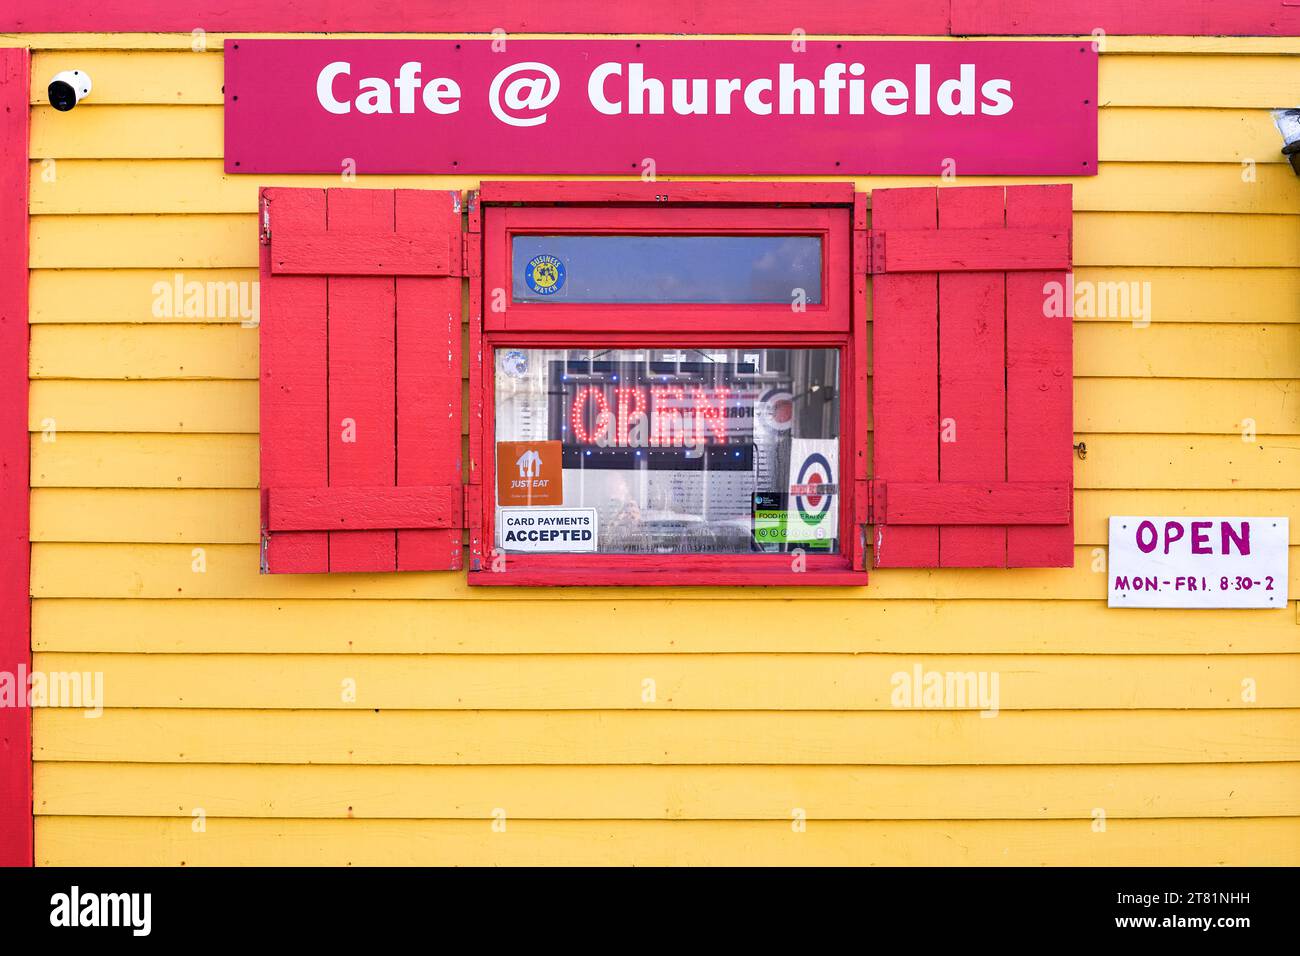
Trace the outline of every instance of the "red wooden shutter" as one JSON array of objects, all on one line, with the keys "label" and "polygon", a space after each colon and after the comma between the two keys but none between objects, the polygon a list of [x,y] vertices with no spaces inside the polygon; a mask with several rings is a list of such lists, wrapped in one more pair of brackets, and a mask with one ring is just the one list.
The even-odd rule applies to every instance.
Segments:
[{"label": "red wooden shutter", "polygon": [[342,572],[458,569],[461,565],[462,492],[461,483],[461,275],[462,246],[460,194],[446,191],[270,188],[262,190],[260,283],[261,409],[260,416],[262,563],[263,572]]},{"label": "red wooden shutter", "polygon": [[872,192],[870,271],[872,275],[873,465],[870,514],[875,527],[874,562],[878,567],[1052,567],[1073,565],[1072,490],[1072,319],[1047,314],[1048,283],[1064,283],[1071,266],[1071,186],[1037,186],[883,189]]}]

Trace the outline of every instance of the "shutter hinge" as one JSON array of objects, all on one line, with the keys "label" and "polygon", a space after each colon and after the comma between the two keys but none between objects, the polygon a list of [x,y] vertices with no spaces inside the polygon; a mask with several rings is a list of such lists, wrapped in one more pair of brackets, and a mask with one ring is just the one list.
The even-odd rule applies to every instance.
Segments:
[{"label": "shutter hinge", "polygon": [[854,514],[852,527],[857,536],[854,566],[855,570],[865,570],[867,566],[866,561],[868,546],[866,529],[871,523],[871,483],[869,479],[854,479]]},{"label": "shutter hinge", "polygon": [[879,230],[868,230],[868,243],[869,249],[867,258],[868,274],[878,274],[886,272],[886,232]]},{"label": "shutter hinge", "polygon": [[871,275],[872,255],[872,231],[868,229],[854,230],[853,257],[853,275]]},{"label": "shutter hinge", "polygon": [[883,480],[875,479],[866,482],[867,514],[867,524],[876,525],[884,522],[886,501],[885,494],[885,484]]},{"label": "shutter hinge", "polygon": [[463,486],[463,514],[462,522],[468,531],[470,571],[478,571],[483,569],[483,551],[481,533],[482,486],[474,484]]},{"label": "shutter hinge", "polygon": [[261,218],[260,239],[261,245],[270,245],[271,239],[271,230],[269,210],[270,201],[268,196],[263,195],[261,198]]},{"label": "shutter hinge", "polygon": [[270,536],[264,529],[261,533],[260,544],[260,574],[269,574],[269,546]]},{"label": "shutter hinge", "polygon": [[479,234],[470,233],[462,235],[462,262],[461,275],[468,277],[475,277],[480,274],[479,261],[481,246],[481,238]]},{"label": "shutter hinge", "polygon": [[461,194],[459,190],[451,191],[453,214],[459,215],[461,211]]}]

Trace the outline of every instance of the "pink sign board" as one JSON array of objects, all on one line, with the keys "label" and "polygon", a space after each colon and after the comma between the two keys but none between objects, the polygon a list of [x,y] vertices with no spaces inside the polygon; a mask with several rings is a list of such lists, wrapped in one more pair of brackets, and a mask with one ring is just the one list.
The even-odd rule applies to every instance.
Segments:
[{"label": "pink sign board", "polygon": [[749,175],[1089,175],[1097,172],[1097,55],[1088,41],[966,41],[642,40],[518,40],[503,38],[459,41],[409,39],[227,40],[225,46],[225,164],[230,173],[373,173]]}]

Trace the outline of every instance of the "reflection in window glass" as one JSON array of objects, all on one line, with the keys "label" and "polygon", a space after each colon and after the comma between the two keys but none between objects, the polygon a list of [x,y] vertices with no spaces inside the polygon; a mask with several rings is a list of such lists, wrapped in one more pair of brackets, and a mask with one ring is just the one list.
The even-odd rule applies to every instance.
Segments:
[{"label": "reflection in window glass", "polygon": [[513,301],[589,303],[700,303],[789,304],[798,297],[808,304],[822,303],[821,239],[815,236],[763,236],[639,235],[601,236],[571,234],[546,236],[518,235],[512,239],[512,295]]},{"label": "reflection in window glass", "polygon": [[[498,473],[496,546],[508,552],[538,551],[667,554],[680,553],[837,552],[839,523],[839,357],[836,349],[500,349],[495,354],[495,431]],[[503,532],[503,516],[509,526],[578,522],[593,528],[593,541],[569,545],[565,534],[529,538]]]}]

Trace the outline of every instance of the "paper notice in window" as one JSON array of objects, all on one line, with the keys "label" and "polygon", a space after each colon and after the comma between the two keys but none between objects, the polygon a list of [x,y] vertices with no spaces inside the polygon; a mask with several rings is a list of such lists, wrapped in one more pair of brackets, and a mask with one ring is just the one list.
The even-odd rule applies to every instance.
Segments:
[{"label": "paper notice in window", "polygon": [[838,468],[838,439],[792,439],[791,446],[788,493],[789,497],[786,536],[787,542],[810,541],[828,541],[837,537],[839,505]]},{"label": "paper notice in window", "polygon": [[497,509],[497,522],[501,544],[505,551],[540,553],[570,553],[593,552],[597,550],[598,517],[595,508],[560,508],[522,509]]}]

